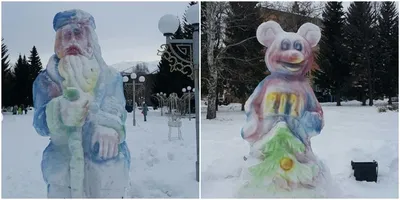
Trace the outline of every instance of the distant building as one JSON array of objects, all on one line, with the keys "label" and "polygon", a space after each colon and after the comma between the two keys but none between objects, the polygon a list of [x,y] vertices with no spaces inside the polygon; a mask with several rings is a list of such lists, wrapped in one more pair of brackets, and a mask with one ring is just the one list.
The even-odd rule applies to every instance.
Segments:
[{"label": "distant building", "polygon": [[[137,74],[136,83],[140,83],[138,79],[139,79],[140,75],[145,77],[145,81],[144,83],[140,85],[136,85],[135,90],[136,91],[135,100],[139,107],[140,106],[141,106],[143,102],[146,102],[146,104],[151,106],[152,104],[150,99],[152,94],[152,88],[154,84],[154,78],[156,71],[155,72],[148,74],[141,72],[135,73]],[[130,76],[131,74],[134,70],[135,66],[131,67],[133,68],[129,68],[121,72],[120,72],[123,77],[125,76],[129,78],[129,81],[125,83],[124,81],[123,85],[124,89],[124,93],[126,100],[126,105],[130,106],[134,105],[132,103],[133,95],[132,80]]]}]

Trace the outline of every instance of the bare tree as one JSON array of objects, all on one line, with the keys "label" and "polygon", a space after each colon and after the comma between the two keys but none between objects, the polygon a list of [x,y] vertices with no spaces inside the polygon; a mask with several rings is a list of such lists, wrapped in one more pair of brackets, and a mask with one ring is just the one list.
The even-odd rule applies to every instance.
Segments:
[{"label": "bare tree", "polygon": [[208,76],[202,79],[204,81],[207,83],[208,92],[207,105],[207,119],[212,119],[216,118],[216,99],[217,97],[216,92],[218,76],[218,60],[217,56],[218,54],[216,51],[222,40],[223,30],[223,21],[225,16],[224,13],[226,9],[227,3],[225,2],[207,2],[204,9],[202,9],[202,15],[208,17],[202,30],[205,35],[207,39],[205,42],[204,48],[205,52],[203,51],[207,56],[207,60]]},{"label": "bare tree", "polygon": [[149,70],[147,64],[148,63],[140,62],[136,64],[135,69],[135,73],[142,75],[144,75],[149,74]]}]

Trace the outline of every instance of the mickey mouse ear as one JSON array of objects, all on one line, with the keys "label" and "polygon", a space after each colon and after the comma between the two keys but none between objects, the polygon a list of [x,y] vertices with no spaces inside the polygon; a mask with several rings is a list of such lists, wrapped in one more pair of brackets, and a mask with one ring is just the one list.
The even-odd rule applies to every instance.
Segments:
[{"label": "mickey mouse ear", "polygon": [[263,45],[267,47],[269,47],[275,39],[277,35],[283,32],[284,32],[280,25],[277,22],[273,21],[269,21],[261,24],[257,29],[256,35],[259,42]]},{"label": "mickey mouse ear", "polygon": [[318,43],[321,37],[321,31],[319,27],[311,23],[305,23],[298,29],[297,33],[303,37],[311,46],[311,47],[315,47]]}]

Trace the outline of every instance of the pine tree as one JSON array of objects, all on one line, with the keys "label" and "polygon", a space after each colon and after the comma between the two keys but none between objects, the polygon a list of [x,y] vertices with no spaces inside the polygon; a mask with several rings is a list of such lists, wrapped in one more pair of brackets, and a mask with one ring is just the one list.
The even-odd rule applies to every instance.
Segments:
[{"label": "pine tree", "polygon": [[392,104],[391,97],[397,95],[398,87],[398,34],[398,13],[395,6],[395,2],[382,2],[378,19],[379,23],[378,32],[380,43],[378,47],[380,55],[382,59],[380,59],[378,65],[380,69],[378,72],[380,86],[383,94],[389,98],[389,104]]},{"label": "pine tree", "polygon": [[255,35],[258,25],[262,23],[262,20],[259,14],[259,7],[257,7],[258,2],[229,2],[230,8],[227,19],[227,27],[225,33],[225,40],[224,42],[226,46],[238,43],[247,40],[240,45],[233,46],[227,49],[222,62],[229,67],[226,72],[221,72],[222,76],[231,87],[230,88],[237,98],[238,97],[241,101],[243,111],[245,102],[259,82],[265,77],[266,66],[263,60],[264,55],[260,52],[263,48],[256,39]]},{"label": "pine tree", "polygon": [[5,73],[9,67],[9,62],[10,62],[8,58],[9,57],[8,50],[8,49],[4,42],[4,38],[2,38],[2,75],[4,78]]},{"label": "pine tree", "polygon": [[[194,82],[187,75],[182,73],[178,71],[171,71],[171,65],[174,63],[170,63],[163,55],[159,64],[158,65],[158,71],[155,75],[155,79],[152,91],[152,93],[157,93],[161,92],[169,94],[176,93],[180,96],[182,95],[182,88],[189,86],[194,87]],[[183,30],[180,25],[175,33],[172,38],[177,39],[186,39]],[[179,55],[187,60],[188,56],[183,54]],[[166,50],[171,53],[170,49]],[[170,55],[174,56],[173,54]],[[178,61],[179,63],[179,58]]]},{"label": "pine tree", "polygon": [[[308,174],[312,173],[312,167],[301,163],[296,160],[296,154],[303,153],[305,150],[305,145],[296,137],[292,133],[290,129],[286,126],[279,126],[274,132],[275,135],[268,141],[264,144],[261,150],[262,156],[262,162],[256,165],[252,166],[249,170],[255,180],[251,183],[253,187],[266,187],[262,185],[265,178],[271,178],[277,175],[280,170],[288,172],[292,171],[301,172],[308,172]],[[291,180],[285,173],[279,174],[287,180]]]},{"label": "pine tree", "polygon": [[[29,73],[28,84],[31,86],[32,86],[34,81],[42,69],[42,64],[36,48],[34,45],[32,49],[30,52],[31,53],[29,57]],[[28,105],[32,105],[33,104],[32,87],[31,87],[27,88],[28,95],[28,99],[26,103],[28,103]]]},{"label": "pine tree", "polygon": [[14,68],[15,80],[15,91],[19,91],[15,93],[15,100],[13,103],[17,105],[21,105],[22,104],[27,105],[29,100],[29,92],[28,88],[32,88],[32,85],[29,85],[29,64],[24,54],[23,58],[20,54],[19,57],[16,63]]},{"label": "pine tree", "polygon": [[3,107],[12,105],[12,95],[14,82],[13,81],[13,77],[9,69],[10,68],[9,59],[8,49],[4,42],[4,40],[2,37],[2,67],[1,65],[2,71],[2,105]]},{"label": "pine tree", "polygon": [[351,59],[350,63],[353,82],[352,82],[354,89],[361,96],[362,105],[366,105],[366,99],[369,98],[369,105],[373,106],[373,99],[374,91],[373,84],[374,80],[373,73],[373,50],[376,46],[375,27],[375,21],[371,4],[371,2],[351,2],[346,18],[345,35],[344,43]]},{"label": "pine tree", "polygon": [[345,22],[343,7],[341,2],[327,2],[326,6],[323,12],[323,22],[322,37],[319,46],[320,50],[316,61],[320,68],[320,70],[314,72],[314,83],[325,93],[335,94],[336,100],[336,105],[340,106],[341,98],[344,90],[348,88],[350,73],[349,67],[346,56],[346,49],[343,45],[344,34],[343,33]]},{"label": "pine tree", "polygon": [[[183,28],[184,38],[188,39],[192,39],[193,32],[193,28],[192,27],[187,21],[186,16],[186,12],[183,17]],[[193,5],[197,4],[197,2],[192,1],[188,4],[190,5],[186,8],[188,8]]]}]

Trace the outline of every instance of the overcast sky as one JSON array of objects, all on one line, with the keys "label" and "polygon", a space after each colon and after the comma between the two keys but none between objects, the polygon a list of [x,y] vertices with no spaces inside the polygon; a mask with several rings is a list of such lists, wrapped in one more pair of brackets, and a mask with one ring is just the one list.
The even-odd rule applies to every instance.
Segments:
[{"label": "overcast sky", "polygon": [[19,53],[24,54],[28,57],[33,46],[35,45],[39,53],[43,66],[47,64],[49,58],[54,52],[55,33],[52,26],[53,19],[56,13],[62,11],[76,8],[89,12],[94,17],[96,24],[96,30],[102,50],[102,54],[107,64],[111,65],[123,61],[152,61],[161,59],[157,55],[157,51],[161,44],[165,43],[165,37],[158,31],[158,20],[165,14],[173,14],[182,17],[188,6],[188,2],[78,2],[2,2],[2,36],[4,39],[4,43],[8,46],[11,63],[14,63],[18,57]]}]

